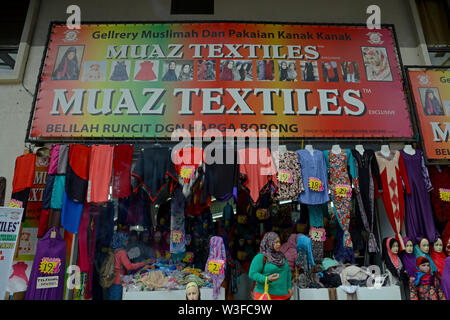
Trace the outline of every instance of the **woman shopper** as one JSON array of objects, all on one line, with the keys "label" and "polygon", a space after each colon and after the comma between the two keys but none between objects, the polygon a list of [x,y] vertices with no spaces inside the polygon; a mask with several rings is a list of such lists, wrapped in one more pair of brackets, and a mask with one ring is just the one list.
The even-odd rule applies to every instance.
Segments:
[{"label": "woman shopper", "polygon": [[281,245],[279,236],[274,232],[269,232],[265,234],[260,246],[260,251],[254,258],[250,266],[249,277],[256,282],[253,298],[257,301],[264,294],[264,290],[266,279],[269,286],[268,294],[272,300],[289,300],[293,293],[291,278],[291,272],[285,255],[280,251]]}]

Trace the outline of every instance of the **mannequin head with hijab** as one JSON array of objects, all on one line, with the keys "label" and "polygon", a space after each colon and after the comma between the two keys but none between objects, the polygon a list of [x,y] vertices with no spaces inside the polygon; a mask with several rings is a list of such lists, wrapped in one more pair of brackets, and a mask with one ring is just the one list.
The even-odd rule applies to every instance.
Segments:
[{"label": "mannequin head with hijab", "polygon": [[441,253],[443,250],[443,243],[441,238],[438,238],[433,244],[433,250],[437,253]]},{"label": "mannequin head with hijab", "polygon": [[419,246],[420,250],[424,253],[429,255],[430,247],[428,239],[424,238],[420,241]]},{"label": "mannequin head with hijab", "polygon": [[407,254],[411,254],[413,253],[414,245],[412,241],[413,240],[408,239],[406,243],[405,244],[405,251]]}]

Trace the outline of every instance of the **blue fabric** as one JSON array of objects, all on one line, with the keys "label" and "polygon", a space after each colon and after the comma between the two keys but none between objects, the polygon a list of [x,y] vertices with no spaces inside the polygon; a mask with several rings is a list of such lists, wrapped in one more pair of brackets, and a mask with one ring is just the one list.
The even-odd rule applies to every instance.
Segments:
[{"label": "blue fabric", "polygon": [[438,270],[434,262],[429,254],[426,254],[421,251],[419,246],[417,245],[418,244],[414,245],[414,250],[413,252],[416,259],[420,257],[424,257],[428,259],[430,263],[431,270],[431,274],[433,274],[436,272],[438,272]]},{"label": "blue fabric", "polygon": [[355,259],[353,247],[344,248],[343,243],[343,237],[344,233],[340,227],[338,228],[337,226],[336,231],[336,246],[334,252],[334,257],[338,262],[343,263],[349,262],[349,263],[353,264],[355,263]]},{"label": "blue fabric", "polygon": [[50,208],[52,209],[61,210],[63,205],[63,196],[65,193],[65,175],[57,175],[54,180],[51,198]]},{"label": "blue fabric", "polygon": [[77,234],[78,232],[83,210],[83,203],[77,203],[70,199],[67,195],[66,191],[63,189],[63,200],[61,216],[61,224],[64,229],[72,233]]},{"label": "blue fabric", "polygon": [[322,227],[324,226],[323,219],[323,205],[310,205],[309,207],[308,205],[309,218],[310,226],[317,227]]},{"label": "blue fabric", "polygon": [[[309,151],[303,149],[301,150],[297,150],[297,154],[298,156],[301,169],[302,177],[304,188],[304,192],[300,193],[298,202],[311,205],[316,205],[325,203],[329,201],[328,188],[328,173],[324,155],[320,150],[314,150],[312,157]],[[319,192],[310,190],[309,187],[309,177],[319,178],[322,182],[325,190]]]},{"label": "blue fabric", "polygon": [[124,244],[128,239],[128,235],[124,232],[118,232],[114,234],[112,239],[111,246],[112,249],[119,249],[124,248]]},{"label": "blue fabric", "polygon": [[109,289],[109,300],[122,300],[123,286],[118,284],[112,284],[110,288]]},{"label": "blue fabric", "polygon": [[298,237],[296,248],[298,253],[302,252],[306,254],[308,258],[310,266],[314,266],[315,264],[312,252],[312,242],[310,238],[302,234]]}]

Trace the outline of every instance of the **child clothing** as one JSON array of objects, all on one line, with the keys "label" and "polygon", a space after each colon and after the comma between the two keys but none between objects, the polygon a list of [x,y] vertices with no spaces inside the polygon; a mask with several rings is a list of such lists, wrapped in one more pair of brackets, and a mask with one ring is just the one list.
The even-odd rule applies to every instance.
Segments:
[{"label": "child clothing", "polygon": [[151,81],[157,79],[157,75],[153,72],[154,62],[150,61],[145,61],[140,64],[140,68],[139,72],[136,75],[135,80],[146,81]]}]

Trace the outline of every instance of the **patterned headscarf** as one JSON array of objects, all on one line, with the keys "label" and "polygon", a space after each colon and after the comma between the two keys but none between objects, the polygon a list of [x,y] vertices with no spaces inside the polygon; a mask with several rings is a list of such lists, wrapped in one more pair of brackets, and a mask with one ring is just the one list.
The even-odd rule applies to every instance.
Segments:
[{"label": "patterned headscarf", "polygon": [[419,268],[420,265],[430,261],[428,258],[424,257],[418,257],[416,261],[416,275],[415,284],[416,286],[420,284],[427,284],[431,283],[431,267],[427,273],[422,272]]},{"label": "patterned headscarf", "polygon": [[[222,237],[217,236],[213,236],[210,241],[210,245],[209,254],[205,267],[205,272],[212,278],[213,282],[213,299],[216,300],[220,292],[220,288],[222,283],[225,278],[226,258],[225,248]],[[209,272],[209,268],[208,267],[211,260],[223,260],[223,270],[218,274]]]},{"label": "patterned headscarf", "polygon": [[274,250],[274,246],[275,242],[278,237],[278,235],[274,232],[269,232],[264,235],[264,237],[261,242],[260,247],[260,252],[267,258],[267,262],[275,265],[279,267],[281,267],[285,264],[286,260],[286,258],[284,254],[280,251],[278,251],[278,252]]},{"label": "patterned headscarf", "polygon": [[128,240],[128,236],[126,233],[122,232],[118,232],[113,235],[113,236],[111,245],[112,249],[119,249],[124,248],[124,243]]}]

